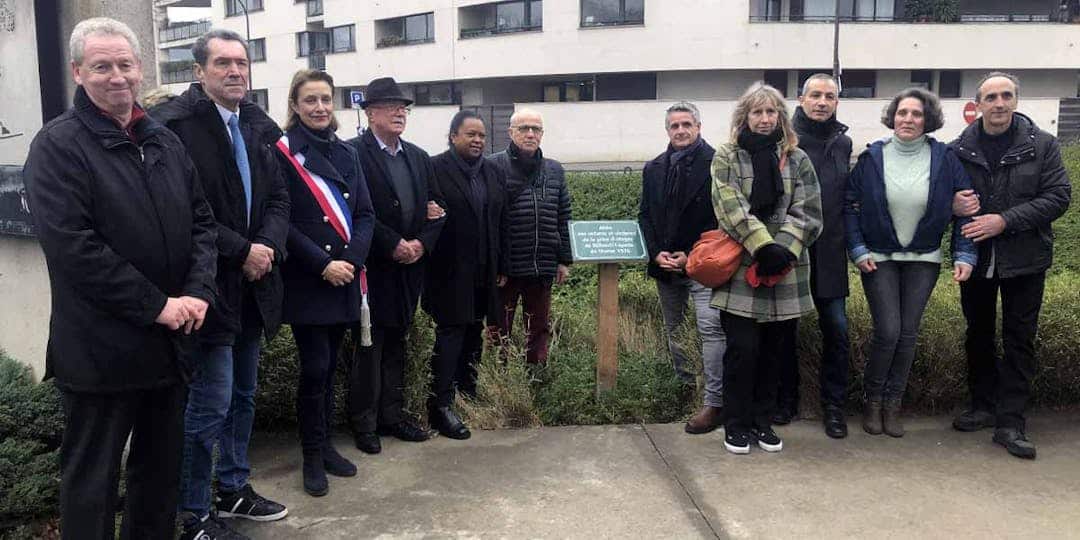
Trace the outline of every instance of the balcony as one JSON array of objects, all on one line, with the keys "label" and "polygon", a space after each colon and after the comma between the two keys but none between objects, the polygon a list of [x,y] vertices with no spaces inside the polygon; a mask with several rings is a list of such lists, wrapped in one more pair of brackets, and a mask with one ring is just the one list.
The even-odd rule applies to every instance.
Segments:
[{"label": "balcony", "polygon": [[200,21],[198,22],[167,27],[159,30],[159,44],[169,43],[170,42],[196,38],[204,34],[210,30],[212,25],[211,21]]},{"label": "balcony", "polygon": [[192,61],[183,60],[179,61],[163,62],[159,64],[161,75],[161,84],[171,84],[191,82],[195,80]]},{"label": "balcony", "polygon": [[376,48],[381,48],[430,43],[435,42],[434,29],[434,13],[425,13],[409,16],[375,21]]},{"label": "balcony", "polygon": [[324,11],[323,0],[306,0],[306,17],[311,18],[321,17],[324,15]]},{"label": "balcony", "polygon": [[326,69],[326,58],[325,54],[316,53],[308,55],[308,69],[323,71],[327,70]]},{"label": "balcony", "polygon": [[1009,0],[785,0],[750,0],[750,22],[834,22],[838,17],[841,22],[933,23],[1051,23],[1080,22],[1080,3],[1076,0],[1066,0],[1064,10],[1060,0],[1030,0],[1022,3]]},{"label": "balcony", "polygon": [[518,0],[512,1],[471,6],[458,9],[461,28],[459,35],[461,39],[466,39],[503,34],[537,31],[542,31],[543,24],[542,13],[542,0]]}]

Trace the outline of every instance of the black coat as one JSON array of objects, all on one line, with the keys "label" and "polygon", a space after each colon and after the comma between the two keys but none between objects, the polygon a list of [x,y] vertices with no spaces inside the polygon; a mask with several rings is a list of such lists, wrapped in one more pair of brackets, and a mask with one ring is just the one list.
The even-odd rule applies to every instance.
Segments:
[{"label": "black coat", "polygon": [[[470,182],[452,154],[456,150],[450,149],[432,159],[436,183],[445,203],[447,217],[438,242],[428,261],[423,307],[439,325],[462,325],[474,322],[477,314],[483,313],[493,325],[501,313],[495,283],[499,254],[499,229],[504,203],[505,179],[500,169],[486,162],[481,166],[480,174],[486,189],[485,206],[477,208],[471,193]],[[485,291],[487,306],[477,306],[476,290],[478,285]],[[477,238],[481,231],[486,235],[486,242],[480,243]],[[477,246],[486,245],[485,253],[479,255]]]},{"label": "black coat", "polygon": [[[285,322],[292,324],[325,325],[354,322],[360,320],[361,292],[359,274],[369,253],[375,218],[365,178],[355,148],[336,138],[329,145],[332,159],[311,145],[306,131],[296,126],[287,133],[290,153],[304,155],[304,168],[337,186],[349,208],[352,217],[350,241],[346,242],[335,230],[314,196],[289,160],[278,150],[278,157],[285,172],[292,206],[287,246],[289,256],[282,268],[285,288],[283,313]],[[335,287],[322,278],[322,272],[332,260],[345,260],[356,268],[356,279],[341,287]]]},{"label": "black coat", "polygon": [[849,281],[843,210],[846,190],[851,167],[852,140],[846,134],[848,127],[840,122],[832,122],[832,131],[824,141],[823,148],[806,141],[808,131],[806,122],[813,122],[798,110],[793,125],[800,138],[800,146],[808,155],[815,169],[820,187],[823,224],[822,233],[810,247],[811,277],[811,291],[814,297],[824,299],[846,297],[849,293]]},{"label": "black coat", "polygon": [[[401,146],[413,175],[415,198],[413,219],[407,223],[403,222],[401,204],[382,158],[378,153],[382,152],[372,132],[368,129],[362,136],[349,141],[358,151],[375,213],[375,224],[371,247],[367,262],[369,286],[369,300],[373,324],[389,327],[408,327],[411,323],[423,286],[424,267],[428,256],[434,249],[445,219],[426,220],[426,202],[440,200],[429,155],[417,146],[401,140]],[[399,264],[391,257],[401,239],[409,240],[418,239],[424,247],[425,256],[412,265]]]},{"label": "black coat", "polygon": [[[197,82],[180,96],[152,109],[150,114],[171,129],[183,142],[196,166],[206,196],[212,207],[218,226],[217,246],[219,255],[217,281],[219,300],[208,317],[200,336],[201,342],[217,345],[232,344],[240,328],[243,303],[254,298],[268,337],[272,337],[280,324],[283,288],[279,266],[286,256],[286,237],[288,233],[289,199],[282,172],[274,155],[273,145],[281,135],[280,128],[256,105],[245,100],[240,106],[240,130],[246,144],[252,184],[252,213],[249,226],[243,185],[226,128],[216,107]],[[273,271],[252,284],[244,277],[242,268],[253,241],[266,245],[275,251]]]},{"label": "black coat", "polygon": [[507,151],[502,151],[486,158],[501,169],[506,176],[507,196],[506,207],[502,224],[499,273],[511,277],[539,277],[550,278],[556,275],[557,265],[571,265],[572,261],[568,225],[571,218],[571,201],[562,165],[555,160],[542,158],[542,165],[532,177],[528,177],[512,165],[513,159]]},{"label": "black coat", "polygon": [[990,240],[977,243],[979,250],[978,264],[973,276],[985,276],[991,259],[995,261],[995,277],[1006,278],[1043,272],[1052,265],[1053,243],[1052,222],[1065,213],[1071,201],[1071,185],[1061,157],[1059,144],[1056,138],[1038,128],[1030,118],[1020,113],[1014,113],[1015,138],[993,174],[978,143],[981,120],[970,125],[951,144],[972,181],[980,202],[980,214],[999,214],[1006,220],[1006,229],[1002,234]]},{"label": "black coat", "polygon": [[80,86],[75,93],[75,107],[48,123],[33,140],[23,173],[33,221],[48,265],[51,288],[51,315],[45,377],[55,376],[58,386],[76,392],[115,392],[153,388],[175,384],[185,376],[184,352],[187,339],[154,322],[169,297],[192,296],[215,303],[215,229],[211,208],[203,196],[196,171],[178,137],[149,116],[135,123],[135,144],[110,119],[102,115]]},{"label": "black coat", "polygon": [[682,177],[682,182],[678,190],[678,200],[672,201],[668,199],[665,189],[670,153],[666,151],[644,165],[642,176],[642,192],[638,219],[649,255],[648,274],[654,278],[667,281],[673,274],[662,270],[655,262],[656,256],[662,251],[682,251],[689,254],[693,245],[705,231],[718,229],[718,225],[711,198],[712,182],[710,168],[715,152],[714,148],[702,141],[702,146],[694,154]]}]

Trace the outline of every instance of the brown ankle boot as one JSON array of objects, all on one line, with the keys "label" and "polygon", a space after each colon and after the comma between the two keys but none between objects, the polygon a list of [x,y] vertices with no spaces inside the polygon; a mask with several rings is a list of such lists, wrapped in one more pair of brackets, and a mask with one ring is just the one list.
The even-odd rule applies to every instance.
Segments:
[{"label": "brown ankle boot", "polygon": [[901,437],[906,433],[900,418],[901,400],[889,400],[884,403],[882,411],[882,415],[883,431],[887,434],[893,437]]},{"label": "brown ankle boot", "polygon": [[862,425],[863,429],[869,434],[876,435],[883,433],[882,407],[882,403],[880,399],[875,400],[869,400],[865,403]]},{"label": "brown ankle boot", "polygon": [[685,426],[685,432],[692,434],[702,434],[710,432],[716,429],[722,422],[722,407],[703,406],[700,410],[689,419]]}]

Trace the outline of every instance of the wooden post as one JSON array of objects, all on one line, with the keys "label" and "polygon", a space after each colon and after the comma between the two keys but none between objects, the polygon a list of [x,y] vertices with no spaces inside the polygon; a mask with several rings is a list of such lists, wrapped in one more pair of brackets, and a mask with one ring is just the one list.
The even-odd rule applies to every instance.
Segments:
[{"label": "wooden post", "polygon": [[612,263],[598,264],[599,278],[598,297],[598,325],[597,348],[598,353],[597,366],[597,394],[613,389],[616,383],[618,364],[618,264]]}]

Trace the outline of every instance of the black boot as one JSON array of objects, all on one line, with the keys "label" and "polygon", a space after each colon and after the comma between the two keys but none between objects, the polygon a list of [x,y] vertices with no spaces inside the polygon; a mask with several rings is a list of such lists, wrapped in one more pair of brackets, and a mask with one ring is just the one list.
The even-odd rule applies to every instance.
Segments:
[{"label": "black boot", "polygon": [[299,397],[297,409],[303,455],[303,487],[308,494],[318,497],[326,495],[328,491],[328,483],[322,449],[326,440],[325,397],[322,393]]},{"label": "black boot", "polygon": [[357,473],[357,467],[351,461],[340,455],[328,440],[322,449],[322,457],[326,473],[336,476],[343,477],[354,477]]},{"label": "black boot", "polygon": [[454,439],[460,440],[464,440],[471,437],[471,433],[456,413],[450,406],[438,407],[429,411],[429,421],[432,427],[444,436]]},{"label": "black boot", "polygon": [[303,489],[310,495],[316,497],[320,497],[328,494],[328,481],[327,477],[321,449],[304,450],[303,455]]}]

